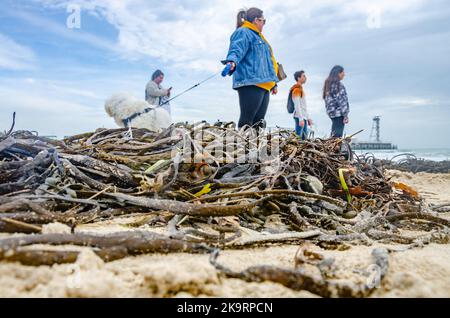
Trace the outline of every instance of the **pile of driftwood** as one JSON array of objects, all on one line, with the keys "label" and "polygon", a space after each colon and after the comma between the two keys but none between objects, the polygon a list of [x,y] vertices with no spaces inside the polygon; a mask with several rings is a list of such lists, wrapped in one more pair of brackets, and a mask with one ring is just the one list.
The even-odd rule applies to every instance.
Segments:
[{"label": "pile of driftwood", "polygon": [[387,169],[403,171],[417,173],[421,172],[432,173],[450,173],[450,160],[440,161],[434,161],[417,158],[413,156],[407,155],[406,158],[397,161],[387,160],[383,161],[383,164]]},{"label": "pile of driftwood", "polygon": [[[234,248],[271,243],[308,241],[324,248],[337,248],[351,244],[370,244],[376,241],[405,244],[407,249],[429,242],[448,243],[450,222],[436,215],[443,206],[427,206],[415,191],[406,185],[392,182],[385,177],[383,166],[372,158],[363,156],[355,157],[346,139],[337,139],[302,141],[289,131],[269,131],[250,129],[237,130],[233,123],[201,124],[177,124],[160,133],[139,129],[104,129],[59,140],[44,139],[31,132],[11,130],[0,136],[0,232],[25,234],[0,239],[0,260],[20,262],[27,265],[46,265],[75,262],[78,251],[32,248],[36,244],[89,246],[104,260],[110,261],[137,254],[181,252],[211,253],[211,263],[225,275],[254,281],[271,280],[295,289],[306,289],[322,296],[366,296],[374,289],[363,286],[333,284],[326,276],[327,261],[304,246],[297,258],[303,263],[314,264],[324,274],[322,278],[313,278],[299,268],[288,270],[264,267],[251,268],[242,273],[234,273],[217,263],[218,248]],[[120,216],[149,216],[136,225],[137,229],[108,235],[101,235],[77,231],[78,226]],[[43,225],[56,222],[66,224],[73,230],[71,234],[42,234]],[[374,260],[384,275],[387,269],[387,250],[374,250]],[[424,231],[419,237],[402,235],[402,229]],[[165,235],[150,232],[147,227],[166,228]]]}]

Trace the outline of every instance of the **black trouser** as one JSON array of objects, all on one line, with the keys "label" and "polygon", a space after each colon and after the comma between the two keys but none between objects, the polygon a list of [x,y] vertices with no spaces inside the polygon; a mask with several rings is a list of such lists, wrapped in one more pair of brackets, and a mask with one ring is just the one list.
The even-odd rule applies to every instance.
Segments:
[{"label": "black trouser", "polygon": [[252,126],[259,122],[263,120],[265,116],[267,111],[270,98],[270,92],[262,88],[255,86],[245,86],[237,89],[239,97],[240,107],[240,117],[238,125],[239,129],[240,128],[246,125]]},{"label": "black trouser", "polygon": [[332,122],[331,137],[335,137],[339,138],[343,137],[344,129],[345,125],[344,122],[344,118],[342,115],[341,117],[331,118]]}]

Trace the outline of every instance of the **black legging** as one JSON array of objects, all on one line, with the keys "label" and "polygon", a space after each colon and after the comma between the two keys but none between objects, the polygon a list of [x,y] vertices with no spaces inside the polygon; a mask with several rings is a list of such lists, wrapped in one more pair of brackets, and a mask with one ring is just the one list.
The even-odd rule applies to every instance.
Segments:
[{"label": "black legging", "polygon": [[270,92],[262,88],[255,86],[245,86],[237,89],[239,97],[240,107],[240,117],[238,125],[240,128],[246,125],[252,126],[264,119],[267,111],[270,98]]}]

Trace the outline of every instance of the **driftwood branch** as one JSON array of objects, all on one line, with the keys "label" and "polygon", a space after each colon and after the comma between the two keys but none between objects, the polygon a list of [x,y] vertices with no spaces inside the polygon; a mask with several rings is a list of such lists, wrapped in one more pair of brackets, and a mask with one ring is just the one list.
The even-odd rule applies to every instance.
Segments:
[{"label": "driftwood branch", "polygon": [[146,232],[122,232],[104,236],[85,234],[42,234],[10,238],[0,240],[0,260],[13,261],[17,261],[29,264],[33,262],[36,264],[49,264],[49,260],[54,260],[64,262],[73,261],[75,254],[42,251],[40,252],[30,252],[23,249],[24,247],[36,244],[61,245],[73,245],[97,248],[95,252],[105,260],[113,260],[129,256],[152,253],[173,253],[177,252],[204,253],[210,252],[210,250],[205,244],[195,244],[180,240],[171,239],[162,235]]},{"label": "driftwood branch", "polygon": [[[352,297],[357,298],[368,297],[376,289],[376,284],[347,284],[335,282],[311,275],[301,268],[295,270],[291,269],[287,269],[271,266],[258,266],[250,267],[241,272],[236,272],[218,263],[219,250],[215,250],[210,257],[210,262],[216,269],[227,277],[240,279],[250,282],[258,282],[269,281],[281,284],[294,290],[306,290],[322,297]],[[386,249],[376,249],[372,252],[373,264],[377,266],[380,281],[384,278],[387,272],[389,264],[388,253]]]},{"label": "driftwood branch", "polygon": [[145,207],[157,210],[164,210],[179,214],[195,216],[229,216],[249,212],[254,207],[264,202],[269,199],[267,198],[260,199],[248,204],[230,205],[229,206],[208,204],[198,204],[182,202],[172,200],[156,199],[151,199],[143,197],[139,197],[118,193],[106,194],[110,197],[115,198],[128,204]]}]

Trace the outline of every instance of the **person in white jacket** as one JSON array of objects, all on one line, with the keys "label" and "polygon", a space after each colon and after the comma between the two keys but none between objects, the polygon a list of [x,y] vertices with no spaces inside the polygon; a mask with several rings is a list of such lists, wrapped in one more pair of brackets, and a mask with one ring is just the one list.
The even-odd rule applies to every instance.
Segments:
[{"label": "person in white jacket", "polygon": [[161,106],[169,112],[169,115],[171,112],[170,106],[167,102],[168,99],[170,99],[171,93],[172,88],[164,89],[161,85],[164,79],[164,74],[161,70],[156,70],[153,74],[151,79],[146,86],[145,94],[145,98],[147,102],[151,105],[156,106]]},{"label": "person in white jacket", "polygon": [[308,127],[312,126],[313,122],[309,115],[304,91],[302,86],[306,83],[307,79],[304,71],[299,71],[294,74],[294,76],[296,83],[291,89],[290,91],[295,108],[294,116],[295,124],[295,130],[298,136],[302,137],[302,140],[306,140],[308,136]]}]

